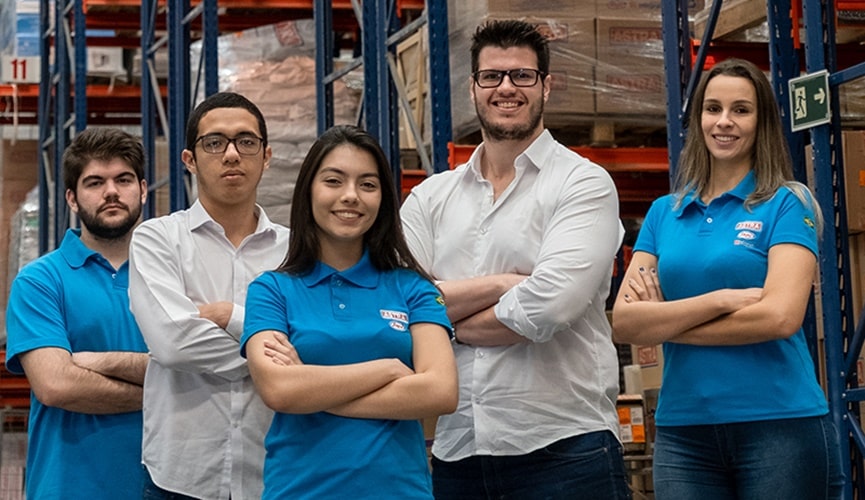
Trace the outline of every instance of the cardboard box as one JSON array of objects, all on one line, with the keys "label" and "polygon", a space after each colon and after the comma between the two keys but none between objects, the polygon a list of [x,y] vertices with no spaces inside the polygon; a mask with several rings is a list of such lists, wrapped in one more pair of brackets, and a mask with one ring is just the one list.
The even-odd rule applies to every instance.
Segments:
[{"label": "cardboard box", "polygon": [[612,19],[598,17],[596,30],[597,36],[597,65],[663,67],[664,52],[662,26],[660,21],[633,19]]},{"label": "cardboard box", "polygon": [[[661,4],[662,0],[597,0],[597,4],[596,8],[598,17],[629,18],[655,19],[660,20],[662,16],[661,9]],[[703,9],[704,4],[704,0],[690,0],[688,4],[688,16],[692,18],[695,14]]]},{"label": "cardboard box", "polygon": [[634,116],[664,118],[667,112],[665,78],[663,66],[635,65],[599,65],[595,68],[595,99],[596,113],[600,115],[630,115]]},{"label": "cardboard box", "polygon": [[535,0],[488,0],[487,4],[489,13],[498,17],[504,17],[500,14],[516,19],[526,16],[558,18],[563,15],[574,17],[592,18],[596,16],[596,6],[594,1],[552,0],[539,1]]},{"label": "cardboard box", "polygon": [[[844,171],[848,229],[850,234],[865,232],[865,131],[843,131],[842,136],[842,159],[844,167]],[[806,145],[806,170],[808,177],[808,184],[814,189],[813,170],[813,162],[811,146]]]},{"label": "cardboard box", "polygon": [[[713,32],[713,40],[737,34],[762,23],[767,17],[767,2],[763,0],[724,0]],[[703,10],[694,15],[694,23],[693,36],[697,39],[702,39],[712,5],[712,0],[708,0]]]},{"label": "cardboard box", "polygon": [[663,367],[664,362],[663,357],[663,351],[661,345],[651,346],[635,346],[631,345],[633,362],[641,367],[642,378],[642,388],[644,392],[651,389],[658,389],[661,387]]},{"label": "cardboard box", "polygon": [[617,410],[620,426],[620,438],[624,446],[626,452],[641,452],[645,450],[646,444],[645,422],[642,395],[636,394],[619,394],[617,401]]}]

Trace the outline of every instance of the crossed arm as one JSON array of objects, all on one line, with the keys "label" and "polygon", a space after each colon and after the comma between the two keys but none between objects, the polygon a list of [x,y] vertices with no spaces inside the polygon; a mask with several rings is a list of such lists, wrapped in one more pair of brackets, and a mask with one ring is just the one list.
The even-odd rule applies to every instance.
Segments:
[{"label": "crossed arm", "polygon": [[503,294],[524,280],[528,276],[512,273],[482,276],[468,279],[443,281],[439,284],[447,303],[447,314],[454,327],[454,332],[459,342],[481,346],[510,345],[529,341],[524,337],[519,335],[498,320],[494,311],[494,306]]},{"label": "crossed arm", "polygon": [[455,410],[458,398],[456,366],[448,337],[442,326],[428,323],[419,323],[411,326],[414,371],[396,359],[381,359],[352,364],[328,366],[303,364],[284,334],[276,331],[264,331],[256,334],[247,341],[246,349],[251,375],[260,395],[268,406],[278,412],[300,414],[324,411],[341,416],[358,418],[415,419],[449,413]]},{"label": "crossed arm", "polygon": [[147,353],[127,352],[83,352],[73,353],[61,348],[39,348],[20,355],[21,363],[36,398],[45,405],[81,413],[94,414],[109,414],[136,411],[142,408],[142,385],[148,360]]},{"label": "crossed arm", "polygon": [[613,334],[616,341],[641,345],[653,345],[665,342],[671,342],[698,345],[742,345],[786,338],[797,332],[803,321],[816,270],[816,257],[807,248],[794,244],[778,244],[769,249],[767,277],[762,288],[735,289],[721,289],[685,299],[665,301],[661,293],[656,273],[657,258],[645,252],[635,252],[616,299],[613,311]]}]

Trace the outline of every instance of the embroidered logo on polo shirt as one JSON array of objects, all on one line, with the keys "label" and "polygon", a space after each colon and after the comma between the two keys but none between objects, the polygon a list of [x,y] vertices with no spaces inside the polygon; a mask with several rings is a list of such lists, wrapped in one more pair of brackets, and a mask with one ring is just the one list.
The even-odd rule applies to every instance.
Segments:
[{"label": "embroidered logo on polo shirt", "polygon": [[762,231],[762,227],[763,225],[762,221],[741,221],[736,224],[735,228],[737,231],[744,230],[748,230],[756,232]]},{"label": "embroidered logo on polo shirt", "polygon": [[400,331],[406,331],[409,320],[407,313],[399,311],[385,310],[380,310],[380,314],[382,318],[389,321],[389,325],[393,330]]},{"label": "embroidered logo on polo shirt", "polygon": [[810,217],[809,216],[805,216],[804,218],[804,222],[809,228],[814,229],[815,229],[815,224],[814,220]]},{"label": "embroidered logo on polo shirt", "polygon": [[743,246],[751,248],[755,245],[750,241],[756,239],[758,233],[762,231],[763,225],[763,221],[741,221],[735,224],[735,229],[738,233],[733,243],[736,246]]}]

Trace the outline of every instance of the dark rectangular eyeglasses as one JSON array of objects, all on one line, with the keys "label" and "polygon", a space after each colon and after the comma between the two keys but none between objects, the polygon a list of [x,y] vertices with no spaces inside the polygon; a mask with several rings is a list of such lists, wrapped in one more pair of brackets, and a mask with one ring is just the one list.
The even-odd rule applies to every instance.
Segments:
[{"label": "dark rectangular eyeglasses", "polygon": [[242,155],[254,155],[260,152],[263,143],[263,139],[252,134],[242,134],[235,137],[231,138],[219,133],[205,135],[198,138],[195,142],[201,142],[203,150],[208,153],[215,154],[221,154],[225,152],[229,144],[233,143],[238,153]]},{"label": "dark rectangular eyeglasses", "polygon": [[534,69],[518,68],[520,69],[502,70],[481,70],[473,73],[473,77],[477,85],[482,88],[494,88],[499,86],[503,81],[505,74],[509,77],[513,85],[517,87],[533,87],[538,81],[539,77],[545,74],[540,71]]}]

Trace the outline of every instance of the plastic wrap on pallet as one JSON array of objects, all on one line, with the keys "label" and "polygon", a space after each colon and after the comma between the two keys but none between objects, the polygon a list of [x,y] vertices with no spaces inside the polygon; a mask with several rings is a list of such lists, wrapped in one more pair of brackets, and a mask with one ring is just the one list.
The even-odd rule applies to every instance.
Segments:
[{"label": "plastic wrap on pallet", "polygon": [[[312,20],[295,20],[256,28],[218,37],[218,48],[220,56],[219,90],[242,93],[259,106],[267,121],[269,145],[273,148],[273,156],[258,188],[258,201],[274,221],[287,225],[289,221],[291,198],[296,178],[303,158],[316,137],[317,129],[315,63],[315,28]],[[355,123],[361,98],[362,71],[355,71],[334,83],[334,119],[336,124]],[[192,60],[197,62],[201,49],[201,42],[195,42],[191,48]],[[195,102],[204,98],[200,93]]]},{"label": "plastic wrap on pallet", "polygon": [[[601,119],[663,126],[666,113],[666,93],[664,83],[663,43],[659,0],[610,0],[596,4],[590,2],[568,9],[534,5],[526,0],[493,0],[474,2],[449,0],[450,51],[453,125],[455,138],[466,137],[480,129],[469,97],[471,37],[478,25],[489,19],[520,19],[537,25],[549,39],[552,88],[549,100],[545,105],[545,124],[554,128]],[[702,2],[694,0],[693,9],[702,8]]]},{"label": "plastic wrap on pallet", "polygon": [[11,2],[0,2],[0,54],[11,55],[14,51],[14,46],[16,30],[15,8],[15,4]]}]

